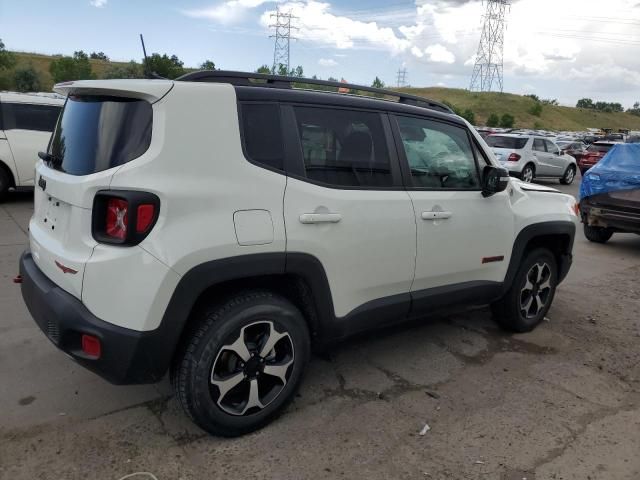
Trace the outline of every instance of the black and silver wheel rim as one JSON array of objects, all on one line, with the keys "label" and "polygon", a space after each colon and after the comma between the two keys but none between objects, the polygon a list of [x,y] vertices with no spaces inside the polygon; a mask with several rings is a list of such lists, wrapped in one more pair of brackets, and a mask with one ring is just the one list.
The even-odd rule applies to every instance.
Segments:
[{"label": "black and silver wheel rim", "polygon": [[254,414],[264,409],[278,397],[288,383],[295,358],[293,342],[288,333],[277,331],[273,322],[265,320],[252,323],[242,328],[234,340],[222,347],[213,362],[210,379],[212,396],[217,405],[226,413],[238,416]]},{"label": "black and silver wheel rim", "polygon": [[547,305],[551,296],[552,288],[551,280],[552,278],[552,271],[549,265],[544,262],[538,262],[531,267],[526,276],[525,284],[520,293],[520,310],[523,317],[529,319],[537,317],[540,313]]},{"label": "black and silver wheel rim", "polygon": [[531,183],[533,180],[533,170],[529,167],[525,167],[525,168],[522,175],[522,180],[527,183]]},{"label": "black and silver wheel rim", "polygon": [[567,183],[571,183],[573,180],[575,176],[575,171],[573,168],[569,168],[566,174],[565,175],[565,182]]}]

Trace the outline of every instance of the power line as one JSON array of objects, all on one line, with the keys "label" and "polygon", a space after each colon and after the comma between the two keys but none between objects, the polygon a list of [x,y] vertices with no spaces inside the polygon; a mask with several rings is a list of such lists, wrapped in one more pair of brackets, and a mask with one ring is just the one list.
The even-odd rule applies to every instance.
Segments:
[{"label": "power line", "polygon": [[400,88],[407,86],[407,76],[408,72],[406,67],[402,67],[404,68],[399,69],[397,73],[397,87]]},{"label": "power line", "polygon": [[494,85],[503,91],[503,62],[504,42],[505,18],[506,11],[510,4],[510,0],[488,0],[481,37],[478,49],[470,86],[471,91],[491,92]]},{"label": "power line", "polygon": [[278,9],[276,13],[270,15],[271,19],[275,16],[276,20],[274,24],[269,25],[269,27],[275,29],[275,34],[270,36],[270,38],[275,38],[274,51],[274,57],[272,71],[277,74],[281,64],[285,66],[288,73],[290,70],[290,40],[297,38],[291,36],[291,30],[298,30],[292,24],[292,20],[299,18],[294,16],[289,12],[283,13]]}]

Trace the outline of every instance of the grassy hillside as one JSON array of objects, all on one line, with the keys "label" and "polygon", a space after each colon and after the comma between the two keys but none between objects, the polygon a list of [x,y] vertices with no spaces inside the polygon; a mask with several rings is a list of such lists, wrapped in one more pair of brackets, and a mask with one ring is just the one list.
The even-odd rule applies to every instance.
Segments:
[{"label": "grassy hillside", "polygon": [[580,131],[589,128],[604,128],[640,130],[640,117],[624,113],[605,113],[587,109],[581,109],[566,107],[544,105],[542,113],[540,117],[532,115],[528,112],[536,102],[530,98],[514,94],[486,93],[478,93],[460,89],[452,89],[435,87],[431,88],[414,88],[402,89],[404,92],[426,97],[433,100],[449,102],[462,110],[471,109],[475,114],[477,125],[485,124],[489,116],[493,113],[500,115],[508,113],[516,117],[516,127],[525,128],[539,128],[553,130],[559,130]]},{"label": "grassy hillside", "polygon": [[[470,109],[475,113],[476,123],[480,125],[485,124],[489,116],[494,113],[501,116],[507,112],[516,118],[515,126],[522,128],[539,128],[543,129],[580,131],[589,128],[604,128],[640,130],[640,118],[626,113],[605,113],[584,109],[545,105],[540,118],[528,113],[535,102],[529,98],[513,94],[485,93],[476,93],[461,89],[433,87],[429,88],[413,88],[401,89],[405,92],[439,101],[449,102],[461,110]],[[39,73],[43,86],[43,90],[49,91],[54,84],[49,71],[50,62],[56,57],[34,53],[15,52],[17,63],[16,67],[32,64]],[[111,65],[125,66],[126,63],[90,60],[93,72],[99,79]]]}]

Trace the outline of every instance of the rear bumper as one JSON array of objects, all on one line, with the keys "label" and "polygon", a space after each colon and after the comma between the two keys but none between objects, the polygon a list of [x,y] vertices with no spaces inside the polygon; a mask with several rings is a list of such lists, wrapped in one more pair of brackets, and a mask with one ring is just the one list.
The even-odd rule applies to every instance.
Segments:
[{"label": "rear bumper", "polygon": [[[593,197],[588,197],[583,200],[580,205],[583,223],[591,226],[598,227],[608,228],[618,232],[636,233],[640,234],[640,202],[628,201],[626,202],[609,198],[609,194],[604,194]],[[640,192],[637,197],[640,198]]]},{"label": "rear bumper", "polygon": [[[63,290],[50,280],[36,265],[30,252],[26,250],[20,260],[21,287],[23,299],[36,323],[54,345],[69,355],[80,364],[114,384],[135,384],[156,382],[163,377],[168,367],[171,353],[166,353],[162,336],[155,331],[140,332],[113,325],[97,318],[76,298]],[[90,334],[100,339],[102,350],[100,358],[96,359],[86,356],[81,349],[81,334]]]}]

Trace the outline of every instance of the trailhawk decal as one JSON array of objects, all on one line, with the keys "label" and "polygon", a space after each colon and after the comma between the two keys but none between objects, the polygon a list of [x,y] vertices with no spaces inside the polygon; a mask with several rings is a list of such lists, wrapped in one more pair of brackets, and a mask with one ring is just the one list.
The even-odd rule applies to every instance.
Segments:
[{"label": "trailhawk decal", "polygon": [[56,260],[55,259],[55,263],[58,268],[64,273],[66,274],[67,273],[74,274],[74,275],[78,273],[78,271],[70,268],[62,264]]}]

